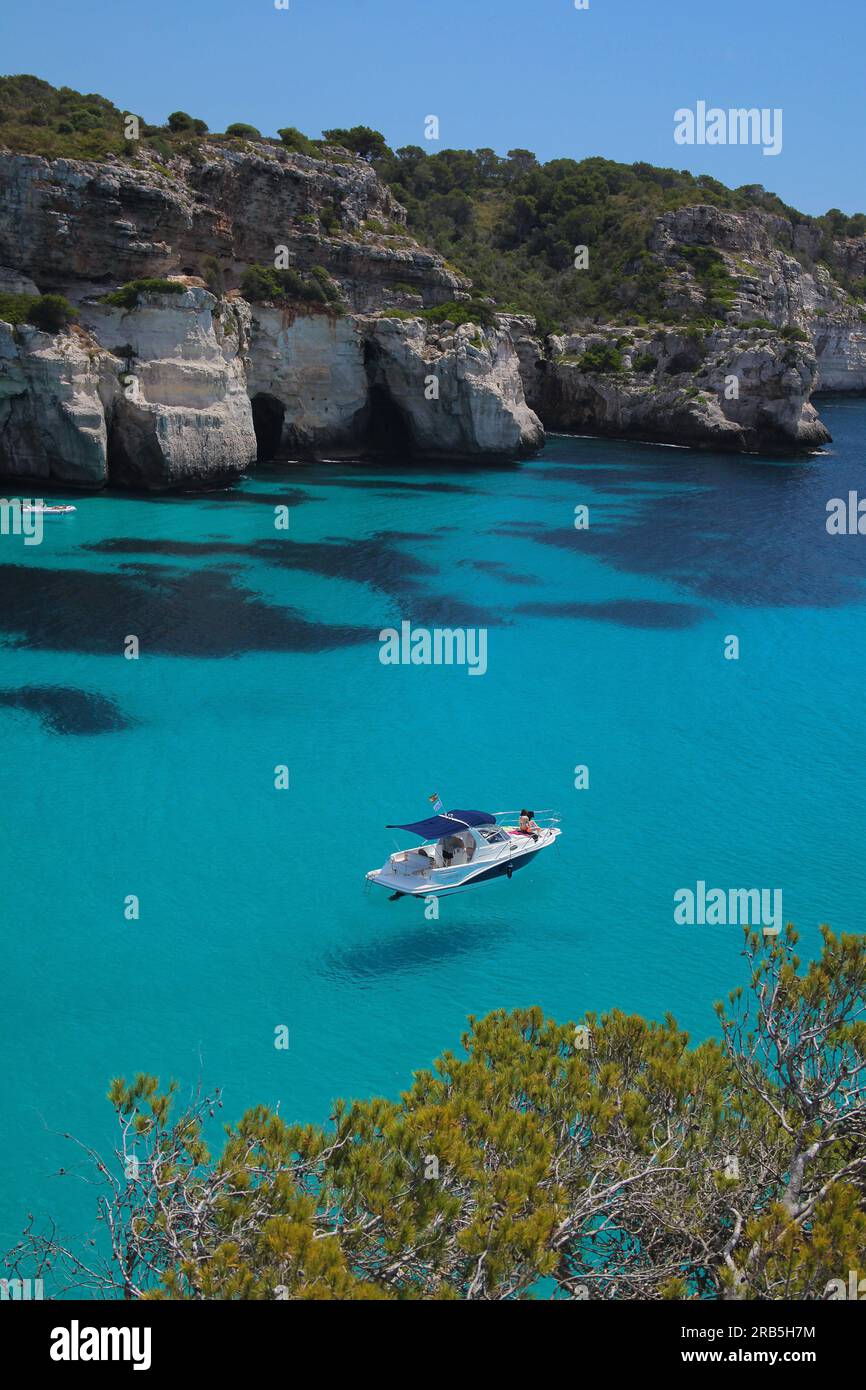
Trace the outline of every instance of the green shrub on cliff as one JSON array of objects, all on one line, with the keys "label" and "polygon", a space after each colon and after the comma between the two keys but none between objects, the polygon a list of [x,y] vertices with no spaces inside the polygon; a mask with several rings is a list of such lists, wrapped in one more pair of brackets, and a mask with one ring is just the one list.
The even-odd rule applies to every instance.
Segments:
[{"label": "green shrub on cliff", "polygon": [[781,328],[780,332],[780,336],[785,339],[794,342],[808,343],[810,340],[810,335],[805,330],[794,324],[788,324]]},{"label": "green shrub on cliff", "polygon": [[322,266],[313,267],[309,273],[303,273],[291,268],[281,269],[255,264],[244,273],[241,283],[241,295],[252,303],[297,303],[335,305],[341,301],[339,286]]},{"label": "green shrub on cliff", "polygon": [[409,309],[389,308],[385,310],[383,316],[401,319],[405,321],[417,319],[436,324],[452,323],[456,327],[469,323],[480,325],[485,328],[495,327],[495,310],[488,305],[477,301],[466,302],[451,302],[425,309]]},{"label": "green shrub on cliff", "polygon": [[44,332],[56,333],[69,326],[79,316],[79,312],[62,294],[50,293],[36,299],[29,310],[28,321]]},{"label": "green shrub on cliff", "polygon": [[622,354],[612,343],[605,342],[589,347],[577,360],[577,365],[584,373],[618,373],[624,370]]},{"label": "green shrub on cliff", "polygon": [[78,310],[62,295],[54,293],[40,296],[0,294],[0,319],[16,326],[28,323],[47,333],[57,333],[70,325],[78,316]]},{"label": "green shrub on cliff", "polygon": [[225,277],[223,268],[215,255],[205,256],[202,263],[202,276],[209,290],[220,298],[225,290]]},{"label": "green shrub on cliff", "polygon": [[30,309],[35,300],[33,296],[0,293],[0,321],[17,326],[27,322]]},{"label": "green shrub on cliff", "polygon": [[185,294],[186,286],[180,282],[156,278],[142,278],[128,282],[117,290],[103,296],[103,302],[113,306],[128,309],[134,309],[140,301],[141,295],[147,293],[172,294]]},{"label": "green shrub on cliff", "polygon": [[679,253],[681,257],[688,265],[707,297],[707,306],[711,315],[721,316],[733,307],[737,284],[736,280],[729,274],[725,261],[721,253],[711,246],[683,246]]},{"label": "green shrub on cliff", "polygon": [[367,126],[356,126],[350,129],[334,128],[323,131],[324,140],[329,143],[343,147],[369,161],[385,158],[390,152],[384,137],[381,133]]},{"label": "green shrub on cliff", "polygon": [[487,304],[473,299],[469,301],[449,302],[420,311],[423,317],[432,322],[439,323],[450,321],[459,326],[466,323],[474,323],[486,328],[492,328],[495,324],[495,309]]},{"label": "green shrub on cliff", "polygon": [[202,120],[191,117],[187,112],[177,111],[170,114],[167,119],[167,126],[172,133],[190,133],[203,134],[208,131],[207,123]]},{"label": "green shrub on cliff", "polygon": [[277,134],[285,147],[295,152],[310,156],[316,156],[317,148],[311,140],[295,127],[286,127],[278,130]]},{"label": "green shrub on cliff", "polygon": [[312,267],[310,271],[310,277],[321,288],[325,301],[332,304],[341,303],[342,297],[340,287],[325,268],[317,265]]},{"label": "green shrub on cliff", "polygon": [[319,210],[319,220],[323,231],[327,234],[333,234],[339,231],[341,223],[337,208],[333,205],[326,205]]},{"label": "green shrub on cliff", "polygon": [[259,130],[252,125],[242,122],[235,122],[228,126],[225,133],[229,136],[238,138],[256,140],[261,139],[261,134]]}]

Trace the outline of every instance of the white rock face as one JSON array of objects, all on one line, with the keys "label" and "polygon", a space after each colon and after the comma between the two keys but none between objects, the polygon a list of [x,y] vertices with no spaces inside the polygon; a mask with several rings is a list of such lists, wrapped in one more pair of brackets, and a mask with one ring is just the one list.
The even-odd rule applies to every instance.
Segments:
[{"label": "white rock face", "polygon": [[137,308],[127,311],[106,305],[87,306],[81,317],[103,343],[110,344],[127,358],[127,372],[123,375],[112,407],[109,456],[112,482],[148,488],[194,487],[242,473],[256,458],[256,444],[243,360],[248,334],[248,311],[215,299],[207,290],[192,287],[179,294],[148,294]]},{"label": "white rock face", "polygon": [[377,394],[399,413],[414,452],[431,456],[454,454],[512,455],[538,448],[543,440],[542,426],[525,402],[517,357],[508,332],[498,329],[481,340],[474,326],[440,330],[422,321],[364,316],[298,315],[259,305],[253,309],[247,385],[250,398],[267,397],[283,409],[281,452],[364,446]]},{"label": "white rock face", "polygon": [[366,319],[366,334],[369,345],[368,362],[371,384],[383,390],[405,419],[416,452],[429,455],[484,453],[509,456],[530,452],[543,444],[543,426],[525,401],[519,361],[508,331],[496,328],[482,338],[471,323],[449,331],[443,324],[435,328],[421,320]]},{"label": "white rock face", "polygon": [[847,391],[866,391],[866,324],[859,311],[835,319],[815,317],[809,324],[818,362],[818,390]]},{"label": "white rock face", "polygon": [[16,330],[0,321],[0,456],[3,474],[13,477],[62,480],[85,486],[101,486],[107,481],[107,436],[105,403],[113,394],[114,369],[121,364],[88,346],[81,336],[72,334],[49,335],[25,324]]},{"label": "white rock face", "polygon": [[252,312],[252,329],[246,388],[251,400],[261,395],[274,399],[285,410],[280,453],[356,445],[368,404],[369,386],[364,363],[364,340],[354,317],[317,314],[301,316],[274,308],[256,305]]},{"label": "white rock face", "polygon": [[96,485],[106,484],[151,489],[206,486],[242,473],[256,460],[257,446],[251,401],[264,399],[282,422],[278,456],[334,449],[364,450],[376,400],[384,399],[402,422],[411,451],[429,456],[527,453],[543,443],[543,429],[524,399],[519,363],[509,332],[503,326],[483,336],[470,324],[457,329],[373,316],[289,312],[234,299],[218,300],[204,288],[186,285],[177,293],[146,293],[130,311],[85,298],[80,302],[81,328],[51,337],[30,327],[0,329],[0,472]]}]

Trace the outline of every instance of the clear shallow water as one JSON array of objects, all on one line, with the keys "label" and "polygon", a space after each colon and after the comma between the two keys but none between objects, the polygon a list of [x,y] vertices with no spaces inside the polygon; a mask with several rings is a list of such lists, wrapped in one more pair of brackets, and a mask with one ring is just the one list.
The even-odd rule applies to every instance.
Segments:
[{"label": "clear shallow water", "polygon": [[[144,1070],[224,1088],[226,1120],[263,1101],[300,1120],[326,1120],[335,1096],[397,1095],[416,1069],[459,1040],[467,1014],[536,1003],[561,1020],[614,1006],[658,1016],[669,1010],[698,1038],[714,1031],[712,1004],[743,978],[739,928],[674,926],[673,893],[682,886],[777,887],[811,954],[819,922],[864,931],[862,720],[866,538],[826,536],[826,500],[865,486],[866,400],[841,398],[821,405],[836,442],[825,456],[788,464],[582,439],[553,439],[538,460],[503,468],[376,469],[355,464],[261,471],[237,492],[197,498],[79,497],[75,517],[47,521],[40,548],[0,537],[0,736],[2,743],[4,934],[0,1246],[13,1243],[28,1211],[55,1214],[73,1232],[90,1228],[92,1188],[52,1175],[75,1156],[54,1130],[107,1146],[114,1126],[104,1095],[110,1076]],[[385,822],[422,817],[434,790],[450,805],[557,808],[563,818],[560,845],[518,876],[442,902],[440,922],[425,922],[421,905],[363,891],[363,876],[394,848]],[[479,679],[458,668],[388,668],[378,662],[378,631],[405,618],[425,626],[486,626],[490,671]],[[274,532],[273,506],[292,505],[289,534]],[[274,791],[273,768],[289,764],[291,791]],[[122,659],[123,637],[140,636],[141,660]],[[590,765],[590,790],[573,790],[575,764]],[[141,921],[124,920],[125,895],[141,897]],[[722,659],[727,634],[740,637],[740,662]],[[590,506],[590,531],[573,530],[577,504]],[[289,1026],[290,1051],[274,1050],[276,1025]]]}]

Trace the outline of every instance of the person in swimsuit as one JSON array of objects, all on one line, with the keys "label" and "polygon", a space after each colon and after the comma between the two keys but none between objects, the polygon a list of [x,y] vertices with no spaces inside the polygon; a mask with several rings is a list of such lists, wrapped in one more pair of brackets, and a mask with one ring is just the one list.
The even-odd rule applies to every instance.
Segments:
[{"label": "person in swimsuit", "polygon": [[524,809],[520,811],[519,829],[520,833],[532,836],[533,840],[537,840],[540,829],[534,821],[534,811]]}]

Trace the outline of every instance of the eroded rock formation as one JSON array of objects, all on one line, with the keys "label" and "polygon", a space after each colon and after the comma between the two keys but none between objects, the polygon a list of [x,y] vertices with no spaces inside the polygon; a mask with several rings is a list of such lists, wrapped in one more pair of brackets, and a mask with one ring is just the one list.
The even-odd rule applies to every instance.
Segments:
[{"label": "eroded rock formation", "polygon": [[[167,169],[146,150],[133,164],[116,159],[103,164],[0,153],[0,183],[7,194],[0,217],[0,284],[10,293],[62,292],[79,308],[78,326],[53,338],[25,328],[4,328],[0,361],[0,472],[97,484],[160,488],[203,486],[241,473],[259,457],[392,447],[429,455],[526,453],[539,446],[544,432],[524,399],[517,357],[507,330],[383,316],[389,309],[407,314],[468,297],[468,283],[405,233],[405,212],[364,161],[337,152],[317,160],[265,144],[245,153],[206,145],[195,160],[175,158]],[[340,292],[340,305],[247,305],[237,288],[251,264],[273,265],[277,247],[296,272],[325,269]],[[142,291],[129,308],[107,304],[105,293],[140,278],[175,280],[183,293]]]},{"label": "eroded rock formation", "polygon": [[[434,321],[429,311],[471,298],[469,283],[407,233],[405,211],[365,161],[331,148],[314,159],[266,142],[235,148],[206,142],[162,165],[152,150],[99,163],[0,153],[0,294],[64,293],[79,309],[78,325],[55,335],[0,323],[0,473],[98,486],[197,487],[238,476],[258,458],[389,449],[431,456],[524,455],[542,444],[543,427],[742,450],[813,448],[829,438],[809,398],[816,389],[866,389],[866,324],[863,307],[843,285],[866,273],[866,237],[823,243],[817,226],[762,212],[735,213],[700,204],[659,216],[647,249],[664,271],[666,309],[719,317],[697,268],[682,249],[713,248],[734,288],[722,326],[686,331],[665,325],[597,326],[540,342],[531,319],[499,314],[494,327]],[[339,303],[247,304],[238,288],[251,264],[273,265],[277,248],[297,274],[328,272]],[[105,301],[120,284],[145,277],[174,280],[181,293],[142,292],[124,309]],[[596,348],[614,350],[612,370],[591,362]]]},{"label": "eroded rock formation", "polygon": [[[552,431],[582,432],[748,452],[783,450],[797,452],[815,448],[831,438],[809,400],[818,376],[813,345],[783,338],[775,331],[730,328],[710,332],[639,329],[640,337],[621,329],[550,339],[544,344],[526,335],[519,342],[527,399]],[[612,371],[586,371],[580,365],[585,353],[607,346],[617,354],[622,364]]]},{"label": "eroded rock formation", "polygon": [[719,252],[737,289],[728,317],[736,323],[763,319],[780,329],[795,326],[809,333],[815,349],[817,370],[815,390],[866,390],[866,308],[839,280],[857,283],[866,280],[866,237],[834,239],[823,245],[820,227],[760,212],[735,213],[700,204],[664,214],[656,223],[649,248],[671,267],[672,282],[668,302],[674,308],[683,298],[699,304],[702,297],[693,277],[680,269],[678,278],[672,268],[682,247],[708,246]]}]

